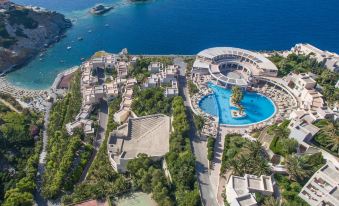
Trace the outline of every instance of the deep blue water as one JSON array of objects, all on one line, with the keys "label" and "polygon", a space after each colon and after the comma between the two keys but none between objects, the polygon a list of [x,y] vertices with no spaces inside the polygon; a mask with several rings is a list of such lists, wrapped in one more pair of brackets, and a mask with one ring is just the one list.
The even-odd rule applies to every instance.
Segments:
[{"label": "deep blue water", "polygon": [[[339,52],[339,0],[333,0],[210,0],[152,0],[147,3],[132,4],[127,0],[19,0],[13,0],[17,3],[40,6],[63,13],[68,17],[75,20],[74,26],[67,33],[67,37],[50,49],[42,62],[38,58],[23,68],[8,75],[8,79],[17,85],[30,88],[46,88],[51,85],[57,73],[72,66],[79,64],[82,57],[86,58],[98,50],[105,50],[111,52],[117,52],[126,47],[133,54],[194,54],[203,49],[214,46],[231,46],[254,50],[280,50],[289,49],[295,44],[301,42],[308,42],[326,50]],[[102,17],[95,17],[88,14],[88,9],[97,3],[104,3],[117,5],[116,9]],[[81,42],[76,41],[79,36],[85,39]],[[71,50],[67,51],[66,46],[72,46]],[[61,65],[60,60],[66,61]],[[92,30],[91,34],[87,30]]]},{"label": "deep blue water", "polygon": [[237,119],[232,118],[231,114],[231,110],[238,110],[234,107],[230,106],[231,89],[227,89],[217,86],[213,84],[209,83],[209,87],[213,90],[214,94],[205,97],[201,99],[199,103],[199,107],[204,111],[214,116],[218,116],[220,124],[237,125],[244,125],[256,123],[267,119],[271,117],[275,112],[275,107],[272,101],[266,97],[260,94],[252,92],[244,92],[244,97],[241,103],[245,109],[246,117],[241,118]]}]

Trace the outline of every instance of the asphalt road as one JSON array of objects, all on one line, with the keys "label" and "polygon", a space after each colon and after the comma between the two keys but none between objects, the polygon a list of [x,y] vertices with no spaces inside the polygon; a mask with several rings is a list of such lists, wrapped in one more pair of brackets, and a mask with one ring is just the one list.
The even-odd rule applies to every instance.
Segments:
[{"label": "asphalt road", "polygon": [[[200,138],[197,134],[193,120],[192,112],[188,113],[188,118],[190,125],[190,137],[192,149],[196,159],[196,173],[198,180],[201,198],[201,200],[204,206],[218,206],[217,200],[213,191],[209,177],[208,171],[207,148],[207,143],[206,139]],[[181,60],[176,58],[175,63],[181,66],[180,69],[179,80],[179,93],[183,98],[187,111],[191,111],[190,102],[190,98],[188,93],[187,82],[185,74],[186,66]]]}]

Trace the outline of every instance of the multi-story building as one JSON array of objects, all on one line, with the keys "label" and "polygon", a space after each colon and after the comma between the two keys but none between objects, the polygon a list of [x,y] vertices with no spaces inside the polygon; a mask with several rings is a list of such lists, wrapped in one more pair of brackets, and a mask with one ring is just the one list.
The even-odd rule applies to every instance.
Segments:
[{"label": "multi-story building", "polygon": [[304,186],[299,194],[300,197],[307,202],[310,206],[335,206],[339,205],[339,171],[338,167],[334,165],[331,161],[327,161],[327,164],[325,165],[316,172]]},{"label": "multi-story building", "polygon": [[293,52],[299,54],[310,55],[318,61],[318,62],[323,63],[326,67],[327,68],[332,71],[339,72],[339,55],[335,53],[327,51],[324,51],[317,48],[312,45],[308,44],[297,44],[290,50]]},{"label": "multi-story building", "polygon": [[255,197],[252,193],[261,193],[262,195],[269,196],[273,195],[274,189],[273,182],[271,176],[265,176],[263,175],[259,177],[252,175],[247,174],[243,177],[237,176],[232,175],[229,180],[226,186],[226,196],[228,203],[232,206],[256,206],[257,204]]},{"label": "multi-story building", "polygon": [[110,162],[114,170],[118,172],[126,172],[127,170],[126,166],[129,161],[135,158],[140,154],[146,154],[154,160],[158,160],[162,158],[169,150],[170,122],[170,117],[162,114],[153,115],[135,118],[129,118],[127,123],[122,125],[112,132],[111,131],[110,135],[107,148]]},{"label": "multi-story building", "polygon": [[198,53],[191,72],[192,74],[192,78],[200,78],[201,75],[210,75],[212,79],[218,82],[218,83],[227,87],[236,85],[242,87],[246,87],[252,84],[252,80],[257,77],[263,76],[267,76],[271,77],[277,76],[278,69],[273,63],[262,55],[258,53],[238,48],[228,47],[215,47],[213,48],[206,49]]},{"label": "multi-story building", "polygon": [[161,69],[162,70],[164,67],[164,65],[162,63],[158,62],[151,62],[149,66],[148,67],[148,71],[154,74],[157,73],[159,73]]}]

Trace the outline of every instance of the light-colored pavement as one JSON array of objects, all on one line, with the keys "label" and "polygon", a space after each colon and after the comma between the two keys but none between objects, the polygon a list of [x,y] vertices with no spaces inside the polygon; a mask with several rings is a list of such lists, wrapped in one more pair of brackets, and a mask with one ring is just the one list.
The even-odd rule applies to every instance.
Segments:
[{"label": "light-colored pavement", "polygon": [[21,112],[17,110],[14,106],[5,100],[1,98],[0,97],[0,102],[6,106],[11,110],[17,113],[21,113]]},{"label": "light-colored pavement", "polygon": [[[216,206],[218,205],[211,183],[209,176],[208,168],[207,151],[207,146],[206,139],[200,137],[196,134],[196,130],[194,124],[192,114],[191,112],[188,113],[188,118],[190,125],[190,136],[191,144],[194,155],[196,159],[196,173],[199,185],[200,192],[202,204],[206,206]],[[186,79],[185,74],[186,65],[183,61],[176,57],[175,63],[179,65],[184,65],[180,68],[179,83],[180,95],[182,96],[185,103],[186,109],[190,110],[190,98],[188,92]]]},{"label": "light-colored pavement", "polygon": [[[44,121],[43,136],[42,138],[43,144],[41,152],[39,156],[38,170],[36,182],[37,182],[37,190],[34,194],[36,203],[39,206],[51,205],[52,204],[48,204],[48,201],[42,197],[41,193],[42,181],[42,177],[44,172],[46,160],[47,151],[46,150],[48,143],[48,139],[47,130],[49,121],[50,111],[52,107],[52,103],[50,102],[46,102],[46,109],[44,117]],[[53,99],[56,99],[56,94],[52,93],[50,94]]]}]

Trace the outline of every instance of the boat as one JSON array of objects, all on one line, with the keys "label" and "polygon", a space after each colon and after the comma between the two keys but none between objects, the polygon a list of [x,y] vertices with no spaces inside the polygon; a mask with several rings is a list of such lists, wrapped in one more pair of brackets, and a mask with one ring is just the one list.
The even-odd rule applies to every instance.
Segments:
[{"label": "boat", "polygon": [[88,33],[91,33],[92,31],[93,30],[88,30]]},{"label": "boat", "polygon": [[84,39],[82,37],[78,37],[77,39],[78,41],[82,41]]},{"label": "boat", "polygon": [[86,59],[82,57],[80,60],[83,61]]},{"label": "boat", "polygon": [[106,27],[107,27],[110,25],[108,24],[103,25]]},{"label": "boat", "polygon": [[115,7],[111,6],[105,6],[101,4],[100,4],[98,5],[97,5],[94,7],[90,9],[90,13],[94,15],[101,15],[108,12],[109,11]]},{"label": "boat", "polygon": [[64,60],[60,60],[60,63],[64,63]]},{"label": "boat", "polygon": [[67,50],[70,50],[72,47],[71,46],[67,46]]}]

